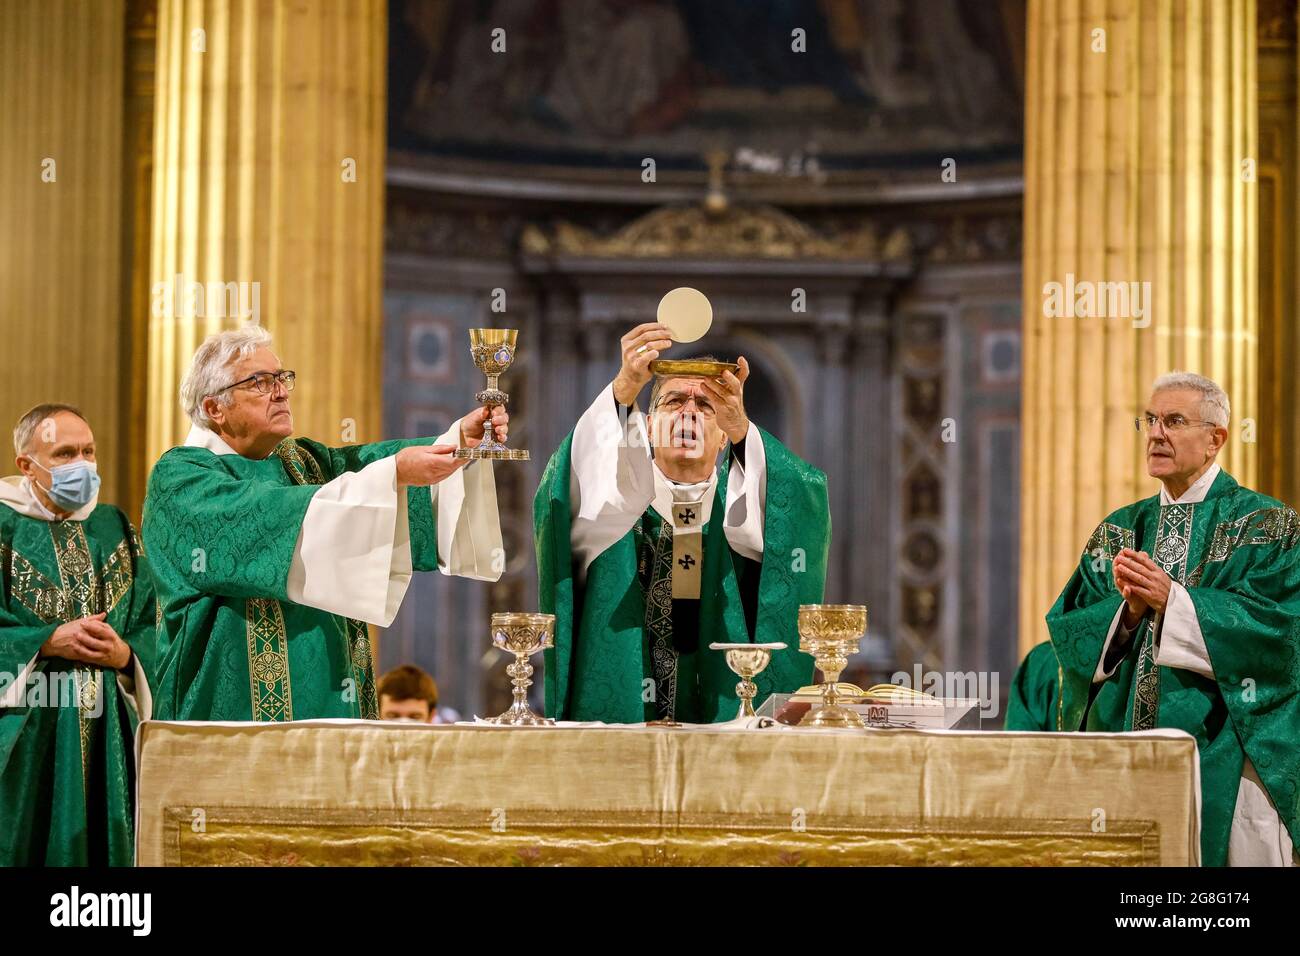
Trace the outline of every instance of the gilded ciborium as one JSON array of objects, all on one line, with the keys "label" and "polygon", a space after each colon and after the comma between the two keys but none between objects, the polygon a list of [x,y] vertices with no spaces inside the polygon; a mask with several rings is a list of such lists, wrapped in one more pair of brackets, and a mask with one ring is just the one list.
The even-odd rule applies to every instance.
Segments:
[{"label": "gilded ciborium", "polygon": [[823,681],[820,685],[821,703],[804,716],[799,725],[818,728],[861,728],[865,726],[861,716],[841,703],[838,691],[838,678],[847,665],[849,656],[856,652],[867,627],[867,607],[859,605],[800,605],[798,613],[798,627],[800,635],[800,650],[813,656],[817,667],[823,673]]},{"label": "gilded ciborium", "polygon": [[[490,411],[495,406],[507,406],[509,395],[498,387],[499,377],[512,363],[515,357],[518,331],[514,329],[470,328],[471,353],[474,363],[487,377],[487,388],[476,393],[475,400]],[[464,459],[529,460],[528,450],[508,448],[504,443],[497,441],[489,420],[485,425],[484,437],[474,448],[457,448],[453,457]]]},{"label": "gilded ciborium", "polygon": [[752,703],[758,689],[752,678],[764,671],[768,665],[773,651],[786,649],[787,644],[779,642],[754,644],[746,643],[710,643],[710,649],[724,652],[727,665],[742,680],[736,686],[736,693],[740,701],[740,706],[736,719],[756,716]]},{"label": "gilded ciborium", "polygon": [[513,680],[513,703],[507,711],[489,721],[493,723],[512,726],[554,726],[554,721],[534,714],[527,705],[527,692],[534,669],[528,660],[530,656],[541,650],[553,647],[555,616],[551,614],[520,612],[502,612],[491,615],[492,644],[497,648],[515,655],[515,661],[507,667],[507,673]]}]

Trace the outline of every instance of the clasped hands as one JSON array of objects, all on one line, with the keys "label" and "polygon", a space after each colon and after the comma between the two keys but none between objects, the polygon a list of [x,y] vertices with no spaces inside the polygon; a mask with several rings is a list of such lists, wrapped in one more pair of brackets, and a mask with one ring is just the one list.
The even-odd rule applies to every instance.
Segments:
[{"label": "clasped hands", "polygon": [[52,658],[57,657],[114,670],[121,670],[131,661],[131,651],[129,646],[106,621],[106,611],[97,614],[69,621],[59,626],[40,648],[39,656]]},{"label": "clasped hands", "polygon": [[1125,548],[1120,551],[1113,561],[1112,570],[1115,586],[1125,600],[1124,624],[1130,628],[1136,625],[1149,608],[1164,614],[1171,592],[1171,578],[1147,553]]}]

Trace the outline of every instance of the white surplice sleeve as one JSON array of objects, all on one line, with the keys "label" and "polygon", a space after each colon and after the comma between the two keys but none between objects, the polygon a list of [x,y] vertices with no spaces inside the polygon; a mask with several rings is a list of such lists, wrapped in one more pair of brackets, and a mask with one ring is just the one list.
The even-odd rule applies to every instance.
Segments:
[{"label": "white surplice sleeve", "polygon": [[744,442],[744,463],[733,461],[729,473],[725,509],[724,531],[730,547],[742,556],[761,563],[764,547],[763,541],[766,480],[766,457],[761,435],[751,421]]},{"label": "white surplice sleeve", "polygon": [[11,683],[0,694],[0,709],[20,707],[24,705],[26,685],[34,671],[40,656],[38,651]]},{"label": "white surplice sleeve", "polygon": [[[472,461],[430,489],[435,512],[438,541],[438,566],[442,574],[490,582],[498,580],[504,571],[505,561],[492,461],[484,459]],[[434,443],[461,445],[461,423],[459,419]]]},{"label": "white surplice sleeve", "polygon": [[[152,717],[152,697],[139,656],[132,653],[133,674],[129,675],[105,667],[100,670],[115,674],[119,688],[127,701],[142,721]],[[39,649],[12,682],[0,694],[0,709],[23,707],[26,687],[40,660]],[[78,512],[80,519],[75,513],[71,520],[81,520],[89,514]]]},{"label": "white surplice sleeve", "polygon": [[[345,473],[320,487],[309,504],[295,548],[287,581],[287,595],[290,601],[385,627],[393,622],[413,575],[406,489],[397,487],[396,456],[388,456],[357,471]],[[463,467],[430,489],[437,519],[439,569],[445,573],[485,580],[497,580],[504,568],[502,543],[491,463],[482,460]],[[459,444],[460,420],[434,443]]]},{"label": "white surplice sleeve", "polygon": [[128,675],[121,672],[116,672],[116,680],[120,691],[137,715],[138,720],[143,721],[152,719],[152,693],[138,655],[132,654],[132,674]]},{"label": "white surplice sleeve", "polygon": [[[141,721],[152,719],[152,697],[150,688],[138,655],[132,654],[133,672],[130,676],[119,671],[114,672],[119,689]],[[39,654],[31,659],[24,669],[0,697],[0,709],[23,706],[26,685],[39,659]]]},{"label": "white surplice sleeve", "polygon": [[[1169,597],[1159,625],[1160,631],[1155,660],[1157,665],[1185,669],[1210,679],[1215,677],[1193,602],[1185,587],[1171,580]],[[1113,642],[1127,643],[1134,635],[1123,626],[1122,619],[1124,607],[1122,603],[1112,623],[1093,682],[1103,681],[1112,675],[1122,657],[1118,658],[1110,671],[1105,670],[1106,659]]]},{"label": "white surplice sleeve", "polygon": [[1212,680],[1215,676],[1193,601],[1184,586],[1176,582],[1171,582],[1158,649],[1155,659],[1156,665],[1178,668],[1191,671]]},{"label": "white surplice sleeve", "polygon": [[628,533],[654,499],[655,485],[645,417],[635,404],[628,410],[624,421],[610,383],[600,394],[579,420],[574,430],[571,449],[570,502],[571,511],[570,542],[580,577],[585,577],[586,570],[594,559]]},{"label": "white surplice sleeve", "polygon": [[[1126,627],[1123,622],[1123,614],[1126,606],[1126,602],[1121,602],[1120,606],[1112,620],[1097,668],[1093,676],[1092,683],[1100,683],[1111,677],[1125,656],[1120,655],[1108,671],[1105,667],[1107,658],[1113,644],[1117,641],[1122,645],[1127,645],[1132,639],[1134,631]],[[1142,626],[1140,621],[1138,627]]]},{"label": "white surplice sleeve", "polygon": [[388,456],[357,471],[345,473],[320,487],[308,505],[293,554],[286,589],[289,601],[381,626],[391,625],[413,574],[405,489],[398,489],[395,456]]}]

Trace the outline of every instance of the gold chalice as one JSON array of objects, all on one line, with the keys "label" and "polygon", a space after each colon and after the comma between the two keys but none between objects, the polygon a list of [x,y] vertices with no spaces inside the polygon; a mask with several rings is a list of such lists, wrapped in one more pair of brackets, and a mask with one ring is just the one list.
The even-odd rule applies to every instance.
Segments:
[{"label": "gold chalice", "polygon": [[[475,364],[487,377],[487,388],[477,393],[475,399],[490,411],[496,405],[507,406],[509,395],[498,388],[499,376],[512,364],[516,351],[517,329],[474,328],[469,330],[472,356]],[[529,451],[509,448],[495,439],[495,434],[489,420],[485,425],[484,436],[478,446],[471,448],[458,448],[453,456],[461,459],[529,460]]]},{"label": "gold chalice", "polygon": [[748,643],[710,643],[710,649],[725,652],[725,659],[728,666],[742,680],[736,686],[736,693],[740,700],[740,707],[736,719],[756,716],[752,702],[757,693],[757,686],[751,679],[765,670],[769,663],[773,651],[786,649],[787,644],[779,642],[754,644]]},{"label": "gold chalice", "polygon": [[865,724],[860,715],[841,704],[837,683],[850,655],[856,652],[867,625],[867,607],[859,605],[800,605],[798,613],[798,627],[800,635],[800,650],[813,656],[825,679],[821,685],[821,704],[804,716],[799,725],[821,728],[863,728]]},{"label": "gold chalice", "polygon": [[543,726],[554,725],[554,721],[534,714],[527,705],[527,689],[532,683],[531,677],[534,670],[528,659],[533,653],[553,646],[555,615],[548,614],[520,612],[492,613],[491,620],[492,643],[496,648],[515,654],[515,662],[507,666],[507,671],[513,682],[513,704],[507,711],[491,719],[491,723],[515,726]]}]

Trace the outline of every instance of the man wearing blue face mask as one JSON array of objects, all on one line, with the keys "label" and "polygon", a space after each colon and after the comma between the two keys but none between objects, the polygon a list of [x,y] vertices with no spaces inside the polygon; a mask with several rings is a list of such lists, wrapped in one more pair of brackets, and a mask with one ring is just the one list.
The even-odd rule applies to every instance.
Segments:
[{"label": "man wearing blue face mask", "polygon": [[152,582],[134,528],[119,508],[99,503],[93,432],[79,411],[67,404],[43,404],[23,415],[13,433],[20,474],[0,481],[0,621],[0,865],[130,865],[133,861],[133,734],[138,721],[150,718],[156,619]]}]

